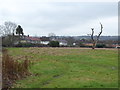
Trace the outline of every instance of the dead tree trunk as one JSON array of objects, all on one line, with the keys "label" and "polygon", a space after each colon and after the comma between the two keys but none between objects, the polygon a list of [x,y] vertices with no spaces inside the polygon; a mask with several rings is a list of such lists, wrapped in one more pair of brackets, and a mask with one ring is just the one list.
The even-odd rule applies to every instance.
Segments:
[{"label": "dead tree trunk", "polygon": [[92,49],[95,49],[96,45],[99,40],[100,36],[102,33],[102,31],[103,27],[101,23],[100,22],[101,28],[101,30],[98,35],[96,39],[94,39],[94,28],[91,28],[92,32],[91,36],[92,42],[93,44]]}]

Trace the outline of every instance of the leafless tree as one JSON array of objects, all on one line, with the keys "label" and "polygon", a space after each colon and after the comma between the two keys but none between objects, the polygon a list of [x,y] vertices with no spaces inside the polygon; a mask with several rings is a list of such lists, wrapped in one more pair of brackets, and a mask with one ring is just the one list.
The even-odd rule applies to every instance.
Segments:
[{"label": "leafless tree", "polygon": [[9,22],[5,22],[4,25],[0,25],[0,36],[15,35],[14,34],[14,33],[16,29],[17,26],[16,23],[15,23],[8,21]]},{"label": "leafless tree", "polygon": [[91,36],[92,42],[93,44],[92,49],[95,49],[96,45],[99,40],[101,33],[102,35],[103,26],[100,22],[101,29],[100,27],[101,30],[97,36],[96,40],[95,38],[94,40],[94,28],[91,28],[92,32]]},{"label": "leafless tree", "polygon": [[48,37],[52,37],[56,36],[55,33],[50,33],[49,32]]},{"label": "leafless tree", "polygon": [[1,25],[0,26],[0,36],[4,36],[5,34],[6,33],[7,33],[5,29],[5,26]]},{"label": "leafless tree", "polygon": [[51,40],[55,40],[56,36],[57,35],[53,33],[49,33],[48,36],[48,38],[49,36]]},{"label": "leafless tree", "polygon": [[16,23],[15,23],[8,21],[6,23],[5,21],[3,25],[0,25],[0,38],[1,36],[5,38],[3,40],[2,38],[2,43],[9,46],[13,45],[14,41],[14,34],[17,26]]}]

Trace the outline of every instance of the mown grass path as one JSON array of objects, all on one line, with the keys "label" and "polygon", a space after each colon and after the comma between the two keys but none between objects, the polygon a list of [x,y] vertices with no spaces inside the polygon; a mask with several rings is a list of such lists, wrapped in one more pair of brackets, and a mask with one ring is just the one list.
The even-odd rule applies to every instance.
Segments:
[{"label": "mown grass path", "polygon": [[34,63],[31,66],[30,70],[32,74],[32,75],[28,77],[23,79],[16,82],[13,87],[20,88],[98,88],[117,87],[118,85],[118,53],[117,49],[98,49],[94,50],[90,49],[72,48],[9,48],[9,52],[13,57],[14,59],[18,60],[22,60],[22,57],[27,56],[29,60],[30,60]]}]

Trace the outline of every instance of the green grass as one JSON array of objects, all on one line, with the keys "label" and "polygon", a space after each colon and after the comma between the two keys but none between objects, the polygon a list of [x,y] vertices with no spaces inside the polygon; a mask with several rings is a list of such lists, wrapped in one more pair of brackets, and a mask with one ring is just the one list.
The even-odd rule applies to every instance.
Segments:
[{"label": "green grass", "polygon": [[34,63],[31,65],[30,72],[33,74],[30,76],[21,80],[18,80],[13,86],[13,87],[18,88],[109,88],[107,87],[112,88],[118,87],[118,52],[117,50],[101,49],[91,50],[93,49],[80,49],[74,48],[76,49],[71,48],[67,49],[69,48],[9,48],[9,52],[14,58],[18,60],[18,59],[22,60],[22,57],[27,56],[29,60],[30,60]]}]

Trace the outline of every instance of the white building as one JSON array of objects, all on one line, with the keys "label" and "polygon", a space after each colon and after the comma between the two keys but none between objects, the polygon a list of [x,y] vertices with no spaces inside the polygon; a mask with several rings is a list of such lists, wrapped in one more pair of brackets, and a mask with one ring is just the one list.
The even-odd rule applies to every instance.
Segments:
[{"label": "white building", "polygon": [[59,42],[60,46],[67,46],[68,45],[66,40],[55,40]]},{"label": "white building", "polygon": [[48,45],[50,41],[41,41],[41,44]]}]

